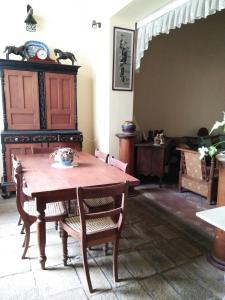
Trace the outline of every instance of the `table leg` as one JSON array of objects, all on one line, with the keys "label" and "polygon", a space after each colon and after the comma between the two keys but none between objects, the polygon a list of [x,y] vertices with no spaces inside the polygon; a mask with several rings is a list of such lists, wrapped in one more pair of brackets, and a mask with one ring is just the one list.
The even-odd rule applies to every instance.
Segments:
[{"label": "table leg", "polygon": [[160,175],[159,180],[159,187],[162,188],[162,177]]},{"label": "table leg", "polygon": [[39,256],[39,261],[41,265],[41,269],[45,270],[45,263],[47,259],[46,255],[45,254],[46,236],[46,232],[45,215],[45,211],[46,205],[44,202],[42,205],[38,205],[38,199],[37,202],[37,213],[38,211],[37,220],[37,238],[39,250],[40,258]]},{"label": "table leg", "polygon": [[215,233],[215,237],[213,243],[212,251],[207,257],[208,261],[216,267],[224,271],[225,269],[225,232],[217,228],[216,227]]}]

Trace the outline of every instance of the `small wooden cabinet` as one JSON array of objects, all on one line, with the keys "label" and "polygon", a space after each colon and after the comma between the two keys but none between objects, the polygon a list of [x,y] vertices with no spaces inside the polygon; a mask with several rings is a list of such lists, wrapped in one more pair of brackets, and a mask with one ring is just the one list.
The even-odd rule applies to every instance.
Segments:
[{"label": "small wooden cabinet", "polygon": [[168,144],[159,145],[155,145],[151,143],[142,143],[140,144],[135,144],[135,174],[136,176],[143,175],[148,176],[148,175],[152,176],[156,176],[159,177],[160,181],[160,186],[161,186],[163,175],[164,177],[165,172],[165,168],[167,164],[168,160]]},{"label": "small wooden cabinet", "polygon": [[9,191],[15,190],[11,183],[11,154],[25,153],[31,153],[31,147],[45,147],[68,146],[81,150],[82,146],[82,133],[78,131],[77,116],[77,73],[80,66],[63,65],[54,63],[28,62],[8,60],[0,59],[0,76],[2,88],[3,117],[4,129],[1,133],[2,152],[3,162],[3,175],[1,184],[4,196]]}]

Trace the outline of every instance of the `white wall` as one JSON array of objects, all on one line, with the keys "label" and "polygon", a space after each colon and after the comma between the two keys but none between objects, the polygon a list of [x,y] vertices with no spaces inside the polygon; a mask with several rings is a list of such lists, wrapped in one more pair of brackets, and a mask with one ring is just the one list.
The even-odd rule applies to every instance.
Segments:
[{"label": "white wall", "polygon": [[225,16],[225,9],[205,19],[198,20],[193,24],[183,25],[180,29],[172,30],[169,35],[164,34],[154,38],[150,43],[149,49],[146,51],[141,63],[140,73],[136,74],[135,79],[134,112],[140,130],[147,132],[149,130],[163,129],[168,136],[195,136],[199,128],[204,127],[210,129],[216,120],[222,119],[222,113],[225,108],[225,87],[224,83],[225,73],[225,62],[224,58],[225,48],[224,36],[225,36],[224,20]]},{"label": "white wall", "polygon": [[[133,91],[118,91],[112,90],[110,96],[110,137],[109,141],[110,149],[110,153],[116,157],[118,157],[119,149],[119,141],[115,134],[121,132],[121,125],[127,120],[133,120]],[[112,17],[111,37],[112,35],[111,42],[111,62],[113,62],[113,26],[125,28],[134,29],[134,22],[130,23],[129,20],[122,18]],[[112,71],[110,76],[111,80],[110,84],[112,85]]]},{"label": "white wall", "polygon": [[[85,138],[84,143],[84,149],[90,150],[92,146],[90,140],[92,140],[92,89],[93,73],[91,67],[89,44],[90,37],[92,33],[91,23],[92,17],[86,11],[85,3],[81,5],[75,5],[79,1],[64,0],[62,5],[60,1],[55,1],[53,6],[53,1],[45,1],[45,2],[34,0],[29,2],[34,11],[34,16],[38,23],[36,32],[27,32],[25,29],[26,7],[27,1],[24,0],[18,1],[13,0],[1,4],[0,15],[0,27],[2,33],[0,41],[0,57],[5,59],[5,54],[2,52],[6,45],[14,45],[18,46],[23,44],[29,40],[37,40],[46,43],[50,49],[51,57],[54,58],[53,48],[57,48],[74,53],[77,59],[77,64],[83,66],[79,69],[78,76],[78,114],[79,128],[83,133]],[[20,59],[20,57],[11,55],[9,59]],[[9,23],[9,20],[14,22]]]},{"label": "white wall", "polygon": [[[58,48],[64,51],[69,51],[74,53],[77,59],[77,65],[81,66],[78,73],[78,124],[79,130],[83,132],[84,138],[83,146],[85,151],[93,152],[94,147],[101,145],[102,149],[108,151],[109,145],[109,96],[110,90],[109,85],[110,69],[109,40],[110,16],[131,0],[115,0],[111,3],[103,0],[82,0],[46,1],[30,0],[29,3],[32,7],[34,12],[34,16],[38,23],[36,32],[26,32],[24,20],[27,14],[26,7],[28,3],[24,0],[13,0],[11,1],[5,1],[0,4],[0,26],[1,30],[0,49],[0,58],[5,58],[4,48],[8,45],[20,46],[29,40],[35,40],[44,42],[50,48],[51,58],[54,58],[53,48]],[[102,28],[94,30],[91,25],[93,19],[102,22]],[[21,60],[20,56],[10,55],[10,59]],[[0,118],[1,128],[3,128],[2,113],[0,113]],[[64,63],[71,63],[66,61]]]},{"label": "white wall", "polygon": [[[99,0],[61,0],[50,1],[30,0],[29,3],[32,7],[34,12],[34,16],[38,23],[36,32],[30,33],[25,30],[26,7],[28,2],[24,0],[12,0],[10,1],[2,1],[0,5],[0,27],[1,31],[0,48],[0,58],[5,58],[3,51],[7,45],[12,45],[19,46],[30,40],[34,40],[41,41],[47,44],[50,49],[51,54],[51,58],[54,58],[53,49],[58,48],[64,51],[69,51],[74,53],[77,59],[77,65],[81,66],[78,73],[78,124],[79,130],[83,132],[84,138],[84,151],[93,152],[94,147],[99,147],[103,151],[110,152],[118,157],[118,140],[115,136],[116,133],[121,131],[121,124],[126,120],[132,120],[133,112],[133,92],[122,92],[112,91],[112,58],[113,26],[120,26],[128,28],[134,28],[135,21],[142,15],[147,15],[147,10],[154,10],[170,0],[156,0],[149,2],[149,0],[115,0],[111,1]],[[92,29],[91,23],[93,19],[102,22],[102,29]],[[21,59],[17,56],[10,56],[10,59]],[[0,112],[0,122],[2,125],[2,115]]]},{"label": "white wall", "polygon": [[[133,103],[134,93],[130,91],[117,91],[111,90],[110,97],[110,117],[109,140],[109,152],[118,158],[119,148],[119,143],[118,139],[114,134],[121,132],[121,125],[127,120],[133,120]],[[113,26],[127,28],[131,29],[135,29],[135,22],[153,12],[169,2],[172,2],[172,0],[133,0],[129,4],[114,15],[111,20],[111,39],[110,44],[111,54],[110,52],[111,60],[111,69],[112,71],[113,52]],[[112,83],[112,72],[110,74],[110,88]]]}]

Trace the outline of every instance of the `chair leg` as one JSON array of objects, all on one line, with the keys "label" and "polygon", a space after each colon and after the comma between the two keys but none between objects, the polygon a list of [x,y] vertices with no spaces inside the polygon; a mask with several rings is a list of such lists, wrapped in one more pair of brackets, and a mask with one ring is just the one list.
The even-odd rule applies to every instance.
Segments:
[{"label": "chair leg", "polygon": [[63,254],[63,260],[64,266],[67,266],[68,253],[67,246],[68,233],[64,230],[62,228],[61,234],[62,238]]},{"label": "chair leg", "polygon": [[90,294],[91,293],[95,292],[94,291],[92,287],[90,276],[88,264],[87,260],[87,256],[86,247],[85,249],[84,245],[82,245],[82,250],[83,264],[86,276],[86,278]]},{"label": "chair leg", "polygon": [[20,234],[24,234],[24,231],[25,227],[23,223],[20,233]]},{"label": "chair leg", "polygon": [[25,247],[26,239],[26,235],[25,235],[23,244],[22,245],[23,249]]},{"label": "chair leg", "polygon": [[113,241],[113,273],[115,282],[118,282],[118,250],[119,244],[119,240],[118,237],[114,243]]},{"label": "chair leg", "polygon": [[17,226],[18,224],[18,226],[21,225],[22,225],[22,220],[20,216],[19,218]]},{"label": "chair leg", "polygon": [[25,233],[24,248],[24,253],[23,251],[22,259],[24,259],[26,255],[29,245],[30,239],[30,225],[26,225],[24,224],[25,229]]},{"label": "chair leg", "polygon": [[103,249],[105,256],[107,256],[109,247],[109,245],[110,244],[106,243],[103,245]]},{"label": "chair leg", "polygon": [[68,212],[71,213],[71,202],[72,201],[68,200]]},{"label": "chair leg", "polygon": [[55,221],[55,230],[58,230],[58,221]]}]

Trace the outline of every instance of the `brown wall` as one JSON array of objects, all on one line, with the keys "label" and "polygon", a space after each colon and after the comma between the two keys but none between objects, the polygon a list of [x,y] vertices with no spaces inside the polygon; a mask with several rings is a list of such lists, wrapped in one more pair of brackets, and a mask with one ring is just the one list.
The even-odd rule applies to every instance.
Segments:
[{"label": "brown wall", "polygon": [[211,128],[215,120],[221,120],[223,116],[221,112],[225,110],[225,10],[205,19],[198,20],[193,24],[183,25],[181,29],[171,30],[169,35],[164,34],[154,38],[150,43],[149,48],[145,53],[141,63],[140,73],[135,73],[134,100],[134,116],[138,126],[141,131],[147,131],[150,129],[164,129],[166,134],[170,136],[195,135],[200,127],[204,127]]}]

